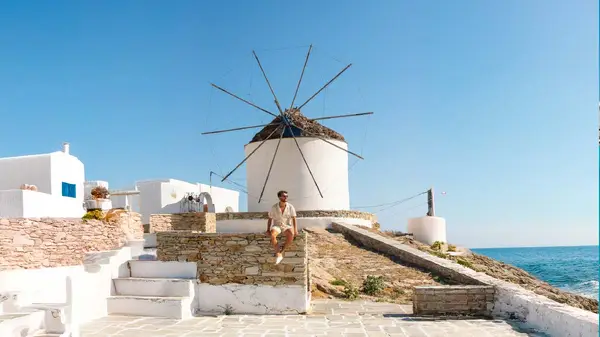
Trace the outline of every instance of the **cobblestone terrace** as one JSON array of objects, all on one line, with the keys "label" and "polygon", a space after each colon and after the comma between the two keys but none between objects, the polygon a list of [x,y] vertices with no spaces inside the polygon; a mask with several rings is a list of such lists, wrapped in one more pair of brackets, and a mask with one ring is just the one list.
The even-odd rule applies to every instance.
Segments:
[{"label": "cobblestone terrace", "polygon": [[452,320],[419,318],[411,316],[412,306],[358,301],[350,302],[335,300],[313,300],[313,311],[312,315],[267,316],[233,315],[228,316],[200,317],[179,321],[170,319],[117,316],[110,316],[88,323],[82,327],[81,337],[209,337],[213,336],[274,337],[278,336],[295,337],[321,336],[374,337],[386,336],[443,337],[475,337],[544,336],[546,335],[523,329],[511,323],[499,320],[469,319]]}]

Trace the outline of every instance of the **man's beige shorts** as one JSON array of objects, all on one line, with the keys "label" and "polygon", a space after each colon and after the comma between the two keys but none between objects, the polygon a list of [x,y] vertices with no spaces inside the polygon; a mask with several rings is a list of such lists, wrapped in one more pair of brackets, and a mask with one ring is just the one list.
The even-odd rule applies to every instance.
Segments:
[{"label": "man's beige shorts", "polygon": [[286,231],[287,230],[291,230],[292,227],[291,226],[283,225],[275,225],[271,227],[271,231],[272,230],[276,231],[277,235],[281,234],[281,233]]}]

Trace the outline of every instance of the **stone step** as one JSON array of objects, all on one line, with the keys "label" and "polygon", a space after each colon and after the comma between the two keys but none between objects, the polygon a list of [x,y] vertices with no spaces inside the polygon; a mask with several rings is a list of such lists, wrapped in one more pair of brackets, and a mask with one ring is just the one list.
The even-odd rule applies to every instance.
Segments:
[{"label": "stone step", "polygon": [[108,314],[155,317],[180,319],[184,319],[192,317],[191,307],[192,297],[168,297],[146,296],[112,296],[107,299],[107,308]]},{"label": "stone step", "polygon": [[128,262],[130,269],[130,276],[136,278],[159,278],[182,279],[195,279],[197,274],[197,264],[194,262],[161,261],[132,260]]},{"label": "stone step", "polygon": [[33,337],[70,337],[70,334],[66,333],[58,334],[60,333],[49,333],[44,330],[40,330],[35,333],[36,334],[30,335]]},{"label": "stone step", "polygon": [[119,278],[113,279],[117,295],[134,296],[146,296],[169,297],[192,297],[194,292],[194,282],[190,279],[178,279],[156,278],[143,278],[132,277],[128,278]]}]

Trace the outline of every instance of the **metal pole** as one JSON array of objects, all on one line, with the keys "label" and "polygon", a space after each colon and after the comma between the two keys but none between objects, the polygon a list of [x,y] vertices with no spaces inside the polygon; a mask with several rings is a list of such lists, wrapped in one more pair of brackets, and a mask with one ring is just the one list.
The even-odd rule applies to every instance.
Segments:
[{"label": "metal pole", "polygon": [[434,188],[432,187],[427,191],[428,197],[428,211],[427,215],[430,216],[435,216],[435,212],[434,193]]}]

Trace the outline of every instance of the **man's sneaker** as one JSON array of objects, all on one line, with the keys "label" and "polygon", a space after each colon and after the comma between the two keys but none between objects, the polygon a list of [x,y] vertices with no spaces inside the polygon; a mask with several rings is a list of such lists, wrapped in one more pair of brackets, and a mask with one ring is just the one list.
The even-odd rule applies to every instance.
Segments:
[{"label": "man's sneaker", "polygon": [[277,253],[279,254],[276,254],[276,259],[275,263],[276,265],[280,263],[283,259],[283,255],[281,253]]}]

